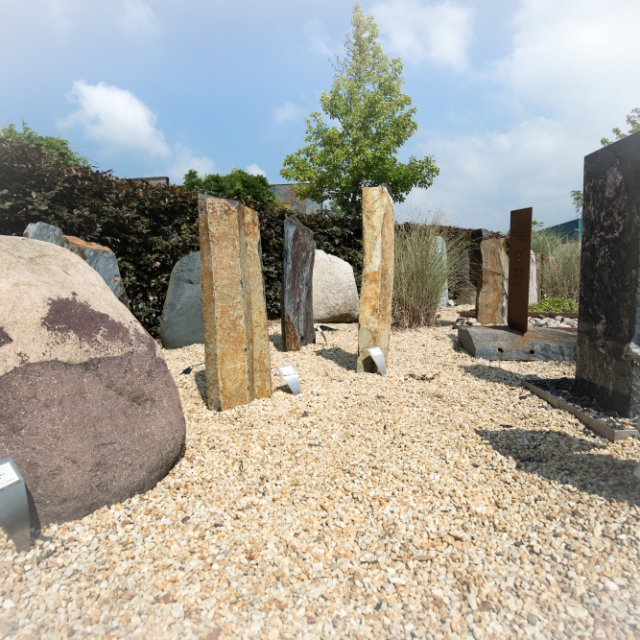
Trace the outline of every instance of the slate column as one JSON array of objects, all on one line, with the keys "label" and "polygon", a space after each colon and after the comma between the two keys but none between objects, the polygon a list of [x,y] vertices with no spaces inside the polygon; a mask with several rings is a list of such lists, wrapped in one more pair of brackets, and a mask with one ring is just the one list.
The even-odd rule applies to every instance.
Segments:
[{"label": "slate column", "polygon": [[635,133],[584,157],[584,173],[579,318],[576,369],[576,392],[597,401],[601,408],[613,411],[626,418],[640,414],[640,365],[629,359],[626,354],[628,345],[640,332],[640,133]]},{"label": "slate column", "polygon": [[285,218],[284,227],[283,265],[281,303],[281,323],[283,351],[299,351],[302,346],[315,342],[315,336],[313,318],[313,293],[312,286],[316,244],[313,232],[299,222],[295,217]]},{"label": "slate column", "polygon": [[210,196],[199,195],[200,252],[204,327],[207,400],[210,409],[224,410],[248,403],[257,398],[270,397],[272,391],[266,305],[262,276],[259,223],[257,213],[240,203]]},{"label": "slate column", "polygon": [[363,188],[363,246],[364,258],[360,301],[357,372],[376,372],[377,368],[368,353],[368,347],[376,346],[381,348],[386,360],[388,356],[390,334],[394,269],[394,216],[393,203],[385,186]]}]

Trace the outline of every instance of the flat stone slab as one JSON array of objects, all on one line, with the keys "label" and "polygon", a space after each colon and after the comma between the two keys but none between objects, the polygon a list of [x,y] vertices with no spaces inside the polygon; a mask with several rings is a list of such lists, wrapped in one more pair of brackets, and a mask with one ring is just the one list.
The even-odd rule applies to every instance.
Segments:
[{"label": "flat stone slab", "polygon": [[461,346],[474,357],[490,360],[521,361],[574,361],[576,357],[577,334],[559,329],[541,328],[532,328],[524,335],[511,330],[507,327],[476,327],[468,325],[458,327],[458,339]]}]

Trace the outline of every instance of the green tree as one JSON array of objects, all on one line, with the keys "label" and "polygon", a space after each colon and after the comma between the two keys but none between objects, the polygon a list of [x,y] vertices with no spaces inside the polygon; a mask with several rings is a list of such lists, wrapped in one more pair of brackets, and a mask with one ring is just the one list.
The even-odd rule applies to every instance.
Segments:
[{"label": "green tree", "polygon": [[199,175],[196,170],[191,169],[184,175],[183,184],[188,189],[225,198],[245,201],[253,203],[276,203],[275,197],[269,188],[269,183],[263,175],[253,175],[239,169],[232,169],[228,175],[213,174]]},{"label": "green tree", "polygon": [[320,112],[312,112],[306,122],[305,146],[284,159],[281,175],[286,179],[304,184],[296,189],[298,197],[321,202],[329,199],[348,215],[361,213],[362,187],[385,184],[395,202],[402,202],[413,187],[429,188],[439,171],[432,156],[421,159],[411,157],[407,163],[400,163],[395,153],[418,129],[413,117],[416,112],[410,97],[402,92],[402,61],[398,58],[389,59],[384,53],[378,39],[379,30],[373,16],[364,14],[359,4],[355,4],[352,17],[352,33],[346,37],[344,59],[336,58],[332,88],[320,96],[320,107],[329,119],[327,123]]},{"label": "green tree", "polygon": [[69,142],[61,138],[52,136],[42,136],[38,134],[28,126],[26,122],[22,120],[22,131],[18,131],[12,122],[7,126],[0,127],[0,137],[10,141],[19,142],[31,146],[40,147],[51,160],[67,165],[87,165],[89,164],[87,159],[71,150]]},{"label": "green tree", "polygon": [[[628,133],[623,133],[620,128],[616,127],[612,129],[612,131],[615,137],[615,141],[623,139],[629,135],[640,131],[640,108],[634,108],[626,117],[626,121],[630,128]],[[603,137],[600,141],[603,147],[613,143],[613,141]]]}]

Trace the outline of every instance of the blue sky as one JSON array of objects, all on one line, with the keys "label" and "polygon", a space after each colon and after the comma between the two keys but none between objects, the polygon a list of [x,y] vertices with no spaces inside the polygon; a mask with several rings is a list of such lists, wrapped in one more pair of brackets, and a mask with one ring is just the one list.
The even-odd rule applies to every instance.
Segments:
[{"label": "blue sky", "polygon": [[[266,174],[270,182],[284,182],[279,175],[283,158],[303,145],[304,118],[317,107],[321,92],[329,88],[334,74],[328,58],[342,53],[353,3],[334,0],[239,0],[235,2],[210,0],[3,0],[0,24],[0,124],[26,122],[39,133],[64,137],[101,169],[112,169],[117,176],[169,175],[178,184],[187,168],[224,173],[235,167]],[[575,217],[569,192],[582,186],[582,161],[616,125],[626,130],[625,115],[640,104],[640,83],[638,79],[640,3],[636,0],[497,0],[477,1],[378,0],[361,2],[364,10],[376,16],[385,53],[403,58],[407,92],[417,108],[418,132],[400,152],[400,158],[433,154],[442,172],[429,190],[415,190],[396,209],[400,219],[442,212],[450,224],[506,230],[510,210],[533,205],[535,218],[549,226]]]}]

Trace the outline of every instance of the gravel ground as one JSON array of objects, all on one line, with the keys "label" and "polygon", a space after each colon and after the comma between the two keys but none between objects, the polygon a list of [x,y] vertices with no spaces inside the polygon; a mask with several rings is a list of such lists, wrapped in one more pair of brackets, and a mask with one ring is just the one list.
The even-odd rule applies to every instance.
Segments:
[{"label": "gravel ground", "polygon": [[[446,309],[437,328],[392,333],[387,377],[355,373],[357,326],[336,324],[328,346],[311,344],[298,353],[280,353],[279,324],[271,325],[274,396],[222,414],[209,413],[202,400],[203,369],[181,376],[183,368],[203,361],[201,345],[164,353],[180,390],[187,426],[187,452],[165,480],[152,491],[72,523],[44,528],[30,553],[16,554],[11,543],[0,535],[0,638],[19,638],[281,638],[634,638],[640,633],[640,583],[638,569],[640,482],[632,475],[640,445],[635,439],[613,444],[592,434],[570,415],[554,409],[518,386],[522,376],[573,376],[572,363],[491,363],[475,360],[457,348],[451,325],[459,309]],[[286,392],[275,366],[290,363],[299,371],[303,393],[297,398]]]}]

